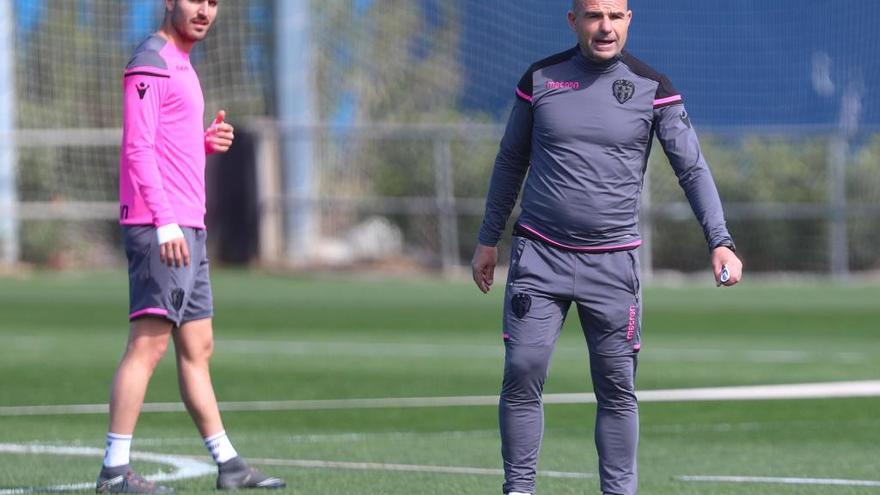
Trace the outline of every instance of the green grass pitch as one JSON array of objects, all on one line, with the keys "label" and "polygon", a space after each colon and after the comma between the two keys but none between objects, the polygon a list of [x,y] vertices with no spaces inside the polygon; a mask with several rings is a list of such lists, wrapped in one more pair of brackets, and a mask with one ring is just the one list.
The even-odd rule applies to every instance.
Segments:
[{"label": "green grass pitch", "polygon": [[[498,393],[503,357],[500,333],[501,283],[486,297],[466,281],[286,277],[236,271],[214,273],[216,350],[213,365],[214,386],[221,402],[493,395]],[[800,383],[880,379],[880,286],[860,285],[746,283],[734,289],[715,289],[709,279],[704,286],[650,287],[644,293],[643,347],[638,374],[639,390]],[[824,485],[685,481],[678,477],[696,475],[862,480],[880,482],[880,397],[863,398],[749,401],[651,402],[641,403],[640,494],[697,495],[864,494],[880,492],[880,486]],[[494,406],[406,407],[224,412],[225,427],[239,452],[290,483],[287,492],[306,494],[365,494],[500,493],[500,462],[496,410]],[[38,274],[0,279],[0,446],[43,445],[102,449],[107,417],[103,414],[3,414],[12,406],[106,403],[110,381],[126,340],[127,284],[121,271],[83,274]],[[596,473],[593,427],[594,404],[548,405],[540,471]],[[0,452],[0,492],[93,482],[101,456]],[[135,436],[134,451],[189,456],[209,462],[199,436],[184,412],[143,413]],[[589,392],[585,344],[573,312],[560,338],[545,393]],[[598,494],[598,479],[538,476],[539,494]],[[166,356],[151,384],[147,402],[179,402],[172,356]],[[171,482],[188,493],[214,491],[212,475]],[[413,465],[412,472],[386,468],[355,469],[353,463]],[[417,466],[477,468],[475,472],[434,472]],[[172,469],[166,464],[139,462],[144,474]],[[324,461],[304,467],[302,461]]]}]

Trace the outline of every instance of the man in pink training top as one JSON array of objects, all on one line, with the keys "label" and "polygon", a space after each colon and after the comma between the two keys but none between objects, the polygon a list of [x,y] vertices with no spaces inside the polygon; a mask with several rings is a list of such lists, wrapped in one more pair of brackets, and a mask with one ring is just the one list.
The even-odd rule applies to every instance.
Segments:
[{"label": "man in pink training top", "polygon": [[130,468],[130,444],[151,376],[173,336],[181,397],[218,466],[217,489],[283,488],[285,481],[264,474],[243,462],[224,431],[209,372],[209,361],[213,347],[212,324],[213,311],[205,233],[205,154],[227,151],[233,142],[233,127],[225,121],[225,112],[220,110],[210,128],[203,130],[204,100],[198,78],[188,58],[192,47],[206,36],[218,12],[218,0],[165,0],[165,19],[159,31],[147,38],[135,51],[124,72],[124,124],[120,168],[120,216],[129,266],[130,296],[130,327],[127,347],[112,382],[106,452],[95,490],[100,493],[171,493],[173,489],[147,481]]}]

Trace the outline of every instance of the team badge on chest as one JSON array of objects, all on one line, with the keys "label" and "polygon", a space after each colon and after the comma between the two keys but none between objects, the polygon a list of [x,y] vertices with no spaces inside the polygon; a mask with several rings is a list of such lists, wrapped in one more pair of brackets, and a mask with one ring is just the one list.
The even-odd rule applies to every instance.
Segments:
[{"label": "team badge on chest", "polygon": [[633,97],[635,90],[635,86],[633,82],[623,79],[619,79],[613,83],[613,94],[619,103],[622,104],[628,101]]}]

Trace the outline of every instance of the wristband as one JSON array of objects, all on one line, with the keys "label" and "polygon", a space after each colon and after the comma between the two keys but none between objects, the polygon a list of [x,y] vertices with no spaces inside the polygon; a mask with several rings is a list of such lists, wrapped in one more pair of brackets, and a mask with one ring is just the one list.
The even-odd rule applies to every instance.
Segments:
[{"label": "wristband", "polygon": [[173,240],[184,238],[183,232],[177,223],[172,223],[161,226],[156,229],[158,242],[161,245]]}]

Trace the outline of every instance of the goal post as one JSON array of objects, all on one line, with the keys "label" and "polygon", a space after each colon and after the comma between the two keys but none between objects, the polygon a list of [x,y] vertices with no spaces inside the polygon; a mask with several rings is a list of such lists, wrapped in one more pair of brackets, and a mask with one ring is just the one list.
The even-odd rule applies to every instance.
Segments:
[{"label": "goal post", "polygon": [[12,10],[11,0],[0,0],[0,109],[4,109],[0,122],[0,264],[12,265],[18,262],[18,229],[15,140],[14,129],[16,120],[15,103],[15,82]]}]

